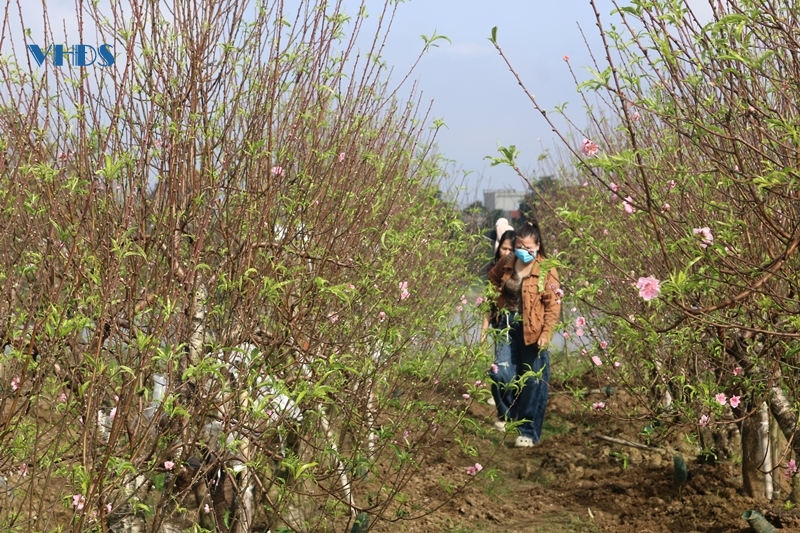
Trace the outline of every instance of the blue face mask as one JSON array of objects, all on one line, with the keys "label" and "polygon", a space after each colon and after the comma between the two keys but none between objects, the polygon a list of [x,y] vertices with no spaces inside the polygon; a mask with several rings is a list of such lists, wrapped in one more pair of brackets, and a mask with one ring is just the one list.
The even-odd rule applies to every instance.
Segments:
[{"label": "blue face mask", "polygon": [[515,249],[515,256],[521,261],[525,264],[532,262],[536,257],[536,251],[532,255],[528,250],[524,249]]}]

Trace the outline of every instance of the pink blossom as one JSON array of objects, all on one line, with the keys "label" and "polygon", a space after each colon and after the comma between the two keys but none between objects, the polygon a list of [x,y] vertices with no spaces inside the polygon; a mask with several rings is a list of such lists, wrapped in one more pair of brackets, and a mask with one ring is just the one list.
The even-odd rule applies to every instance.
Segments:
[{"label": "pink blossom", "polygon": [[596,356],[592,356],[591,360],[595,366],[602,366],[602,361],[600,357],[595,355]]},{"label": "pink blossom", "polygon": [[609,234],[609,233],[608,229],[603,229],[603,235],[608,236]]},{"label": "pink blossom", "polygon": [[742,368],[738,366],[733,369],[733,374],[734,376],[738,376],[742,371]]},{"label": "pink blossom", "polygon": [[735,395],[730,398],[729,402],[731,406],[731,407],[735,408],[739,406],[740,402],[740,397]]},{"label": "pink blossom", "polygon": [[355,288],[355,286],[351,283],[352,284],[348,284],[348,290],[354,290]]},{"label": "pink blossom", "polygon": [[559,288],[555,290],[556,295],[560,298],[563,297],[564,293],[562,289]]},{"label": "pink blossom", "polygon": [[67,395],[64,393],[62,393],[59,398],[59,399],[61,403],[65,403],[67,400]]},{"label": "pink blossom", "polygon": [[171,461],[168,460],[164,462],[164,468],[169,471],[170,471],[174,469],[175,463]]},{"label": "pink blossom", "polygon": [[343,162],[345,160],[346,156],[345,152],[341,152],[338,156],[338,160],[339,162]]},{"label": "pink blossom", "polygon": [[705,414],[700,417],[699,423],[698,421],[700,427],[706,427],[710,424],[710,419],[709,415]]},{"label": "pink blossom", "polygon": [[608,346],[608,345],[607,341],[601,341],[600,344],[601,349],[606,350]]},{"label": "pink blossom", "polygon": [[276,176],[282,176],[284,175],[284,171],[283,167],[279,166],[273,166],[271,169],[271,173]]},{"label": "pink blossom", "polygon": [[565,331],[565,332],[562,333],[562,335],[564,339],[568,339],[570,337],[569,333]]},{"label": "pink blossom", "polygon": [[457,312],[459,312],[463,311],[463,309],[462,305],[457,305],[455,309],[456,309]]},{"label": "pink blossom", "polygon": [[725,405],[727,402],[727,398],[725,394],[723,393],[718,393],[715,397],[717,402],[721,405]]},{"label": "pink blossom", "polygon": [[618,192],[618,188],[619,188],[617,184],[613,182],[609,182],[609,187],[614,193]]},{"label": "pink blossom", "polygon": [[616,368],[617,368],[621,367],[621,363],[619,361],[615,361],[613,366]]},{"label": "pink blossom", "polygon": [[81,494],[76,494],[72,496],[72,503],[73,507],[77,510],[82,510],[84,507],[86,502],[85,497]]},{"label": "pink blossom", "polygon": [[584,327],[586,325],[586,321],[585,317],[581,316],[576,319],[576,326],[580,328]]},{"label": "pink blossom", "polygon": [[667,182],[670,189],[674,188],[676,185],[676,184],[675,180],[670,180]]},{"label": "pink blossom", "polygon": [[576,336],[581,337],[584,335],[584,330],[579,328],[575,331]]},{"label": "pink blossom", "polygon": [[115,407],[113,408],[112,408],[109,414],[109,418],[113,421],[115,417],[117,412],[117,408]]},{"label": "pink blossom", "polygon": [[463,305],[467,305],[467,301],[465,295],[461,295],[460,300],[462,304]]},{"label": "pink blossom", "polygon": [[483,470],[483,466],[479,463],[475,463],[474,465],[467,468],[467,471],[468,475],[472,475],[473,476],[477,474],[479,472]]},{"label": "pink blossom", "polygon": [[785,477],[789,478],[790,477],[797,472],[797,466],[796,461],[793,459],[788,462],[787,467],[785,473],[784,472]]},{"label": "pink blossom", "polygon": [[640,116],[639,112],[634,112],[631,118],[635,122],[639,120],[640,118]]},{"label": "pink blossom", "polygon": [[497,364],[493,363],[490,367],[492,373],[497,374],[499,370]]},{"label": "pink blossom", "polygon": [[476,306],[480,306],[484,301],[484,298],[480,297],[479,296],[476,300],[475,304]]},{"label": "pink blossom", "polygon": [[625,199],[623,203],[623,207],[626,213],[631,214],[632,214],[636,212],[636,208],[632,205],[633,200],[631,196],[630,195],[625,198]]},{"label": "pink blossom", "polygon": [[475,387],[480,387],[482,385],[482,381],[480,380],[476,380],[475,383]]},{"label": "pink blossom", "polygon": [[462,396],[463,399],[468,400],[470,397],[471,396],[467,393],[463,393]]},{"label": "pink blossom", "polygon": [[584,348],[582,349],[581,350],[581,355],[587,355],[588,353],[586,349]]},{"label": "pink blossom", "polygon": [[407,288],[407,283],[406,281],[399,283],[399,287],[401,291],[400,298],[402,301],[410,296],[409,290],[408,292]]},{"label": "pink blossom", "polygon": [[604,410],[606,406],[604,402],[597,402],[592,404],[592,409],[597,411],[601,410]]},{"label": "pink blossom", "polygon": [[381,322],[383,322],[386,318],[387,314],[383,311],[381,311],[378,313],[378,317]]},{"label": "pink blossom", "polygon": [[693,234],[700,235],[702,240],[701,245],[702,248],[706,248],[708,246],[713,244],[713,236],[709,227],[705,227],[701,228],[693,228]]},{"label": "pink blossom", "polygon": [[660,290],[660,281],[651,276],[649,277],[640,277],[637,282],[636,287],[639,291],[639,295],[646,301],[651,300],[659,296]]},{"label": "pink blossom", "polygon": [[206,503],[204,506],[203,510],[205,514],[209,514],[211,510],[209,505]]},{"label": "pink blossom", "polygon": [[661,208],[661,210],[664,214],[665,213],[671,209],[671,207],[669,203],[664,203]]},{"label": "pink blossom", "polygon": [[583,182],[583,187],[588,187],[588,181],[584,181],[586,182]]},{"label": "pink blossom", "polygon": [[564,55],[562,59],[566,62],[568,62],[570,59],[569,55]]},{"label": "pink blossom", "polygon": [[27,476],[28,472],[28,467],[27,463],[22,463],[18,471],[18,474],[23,477]]},{"label": "pink blossom", "polygon": [[598,153],[599,149],[597,145],[594,141],[584,138],[581,144],[581,149],[584,154],[588,157],[593,157]]},{"label": "pink blossom", "polygon": [[339,319],[338,314],[334,313],[329,313],[327,316],[328,320],[332,323],[336,323]]},{"label": "pink blossom", "polygon": [[573,313],[574,313],[578,310],[577,309],[576,307],[572,307],[570,311]]},{"label": "pink blossom", "polygon": [[18,390],[20,382],[20,378],[18,377],[14,377],[16,378],[13,378],[10,384],[12,390],[16,391],[17,390]]}]

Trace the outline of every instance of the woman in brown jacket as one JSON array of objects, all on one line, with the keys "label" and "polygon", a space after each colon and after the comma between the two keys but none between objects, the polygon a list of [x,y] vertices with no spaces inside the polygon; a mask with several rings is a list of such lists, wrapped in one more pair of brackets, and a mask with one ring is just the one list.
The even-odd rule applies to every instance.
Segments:
[{"label": "woman in brown jacket", "polygon": [[560,287],[557,270],[542,271],[541,267],[545,254],[538,225],[528,222],[517,233],[514,253],[493,267],[487,277],[499,292],[496,304],[504,323],[509,324],[509,341],[516,380],[529,373],[524,381],[519,381],[520,386],[506,416],[513,421],[524,421],[519,427],[520,434],[515,441],[515,447],[531,447],[540,440],[548,394],[550,375],[550,361],[547,349],[560,314],[560,299],[557,293]]}]

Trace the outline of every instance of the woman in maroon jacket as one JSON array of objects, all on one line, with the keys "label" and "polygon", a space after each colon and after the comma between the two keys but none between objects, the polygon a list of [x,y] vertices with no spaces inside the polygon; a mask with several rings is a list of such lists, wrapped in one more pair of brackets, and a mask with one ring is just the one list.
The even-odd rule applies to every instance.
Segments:
[{"label": "woman in maroon jacket", "polygon": [[520,385],[506,416],[511,421],[524,421],[519,427],[520,434],[515,441],[515,447],[531,447],[540,440],[549,389],[550,371],[550,361],[547,349],[560,314],[560,299],[557,293],[560,287],[557,270],[542,271],[542,263],[546,255],[541,239],[541,232],[537,224],[527,222],[517,233],[514,253],[494,266],[487,276],[489,280],[499,292],[496,303],[502,322],[508,324],[508,337],[515,377]]}]

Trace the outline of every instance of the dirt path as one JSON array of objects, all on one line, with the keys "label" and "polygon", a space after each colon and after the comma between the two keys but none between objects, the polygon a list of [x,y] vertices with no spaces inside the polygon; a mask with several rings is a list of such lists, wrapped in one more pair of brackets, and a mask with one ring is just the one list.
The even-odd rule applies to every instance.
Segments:
[{"label": "dirt path", "polygon": [[[693,475],[683,488],[681,499],[673,480],[673,452],[640,450],[594,438],[597,434],[637,440],[640,429],[591,412],[582,412],[569,394],[556,394],[551,396],[543,440],[535,448],[514,449],[512,435],[505,436],[491,427],[493,411],[488,406],[476,405],[471,409],[472,432],[478,443],[478,458],[463,454],[455,437],[446,449],[418,474],[426,487],[471,481],[467,487],[451,496],[445,489],[417,491],[412,483],[405,491],[410,497],[411,514],[419,514],[420,507],[439,507],[438,511],[422,519],[378,526],[377,531],[477,533],[482,532],[580,532],[655,533],[692,532],[723,533],[752,531],[740,515],[748,509],[758,509],[783,531],[800,531],[799,513],[787,509],[780,497],[772,504],[760,504],[741,494],[741,478],[738,467],[729,461],[706,465],[688,464]],[[472,479],[466,472],[467,466],[480,461],[485,469]],[[623,400],[613,397],[602,399],[612,405]]]}]

